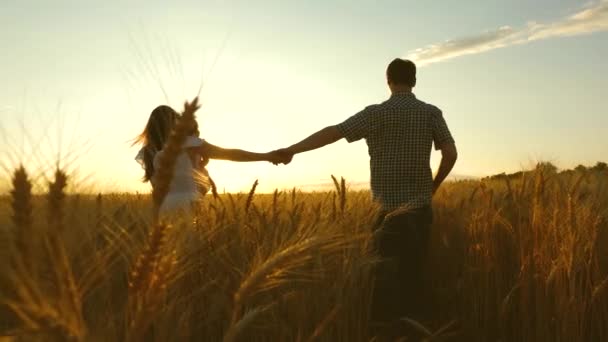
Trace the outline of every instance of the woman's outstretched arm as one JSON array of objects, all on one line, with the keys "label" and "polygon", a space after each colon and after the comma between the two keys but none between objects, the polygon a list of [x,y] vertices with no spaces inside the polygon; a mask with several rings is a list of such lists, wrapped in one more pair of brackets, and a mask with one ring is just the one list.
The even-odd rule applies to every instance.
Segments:
[{"label": "woman's outstretched arm", "polygon": [[205,156],[210,159],[228,160],[238,162],[248,162],[261,161],[278,162],[279,156],[275,153],[259,153],[238,149],[228,149],[213,145],[206,142],[201,145],[201,155]]}]

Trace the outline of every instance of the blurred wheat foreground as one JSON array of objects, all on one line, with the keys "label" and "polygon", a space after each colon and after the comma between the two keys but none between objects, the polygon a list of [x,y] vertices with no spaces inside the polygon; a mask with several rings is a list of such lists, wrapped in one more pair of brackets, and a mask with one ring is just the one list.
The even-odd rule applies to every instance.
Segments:
[{"label": "blurred wheat foreground", "polygon": [[[25,168],[17,168],[12,175],[12,192],[0,200],[0,243],[3,260],[0,281],[0,335],[23,341],[166,341],[185,340],[208,341],[368,341],[368,318],[374,262],[371,229],[378,213],[366,191],[348,191],[344,180],[333,192],[303,193],[297,190],[255,195],[255,184],[250,194],[229,194],[205,198],[189,218],[154,221],[152,196],[66,194],[65,188],[71,179],[59,169],[45,194],[32,194],[32,182]],[[422,293],[428,304],[428,320],[421,322],[403,321],[427,335],[427,340],[488,341],[608,341],[608,175],[606,169],[557,172],[540,164],[536,170],[475,181],[448,183],[435,198],[431,253],[427,268],[428,293]]]}]

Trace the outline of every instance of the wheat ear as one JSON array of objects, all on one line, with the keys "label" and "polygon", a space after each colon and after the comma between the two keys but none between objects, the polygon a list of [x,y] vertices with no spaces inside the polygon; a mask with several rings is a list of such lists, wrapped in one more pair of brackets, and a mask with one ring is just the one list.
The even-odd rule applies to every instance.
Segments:
[{"label": "wheat ear", "polygon": [[24,167],[21,166],[14,172],[12,182],[13,188],[11,191],[11,202],[13,213],[13,220],[15,227],[15,241],[16,249],[28,270],[32,272],[32,251],[30,251],[32,231],[32,193],[31,195],[32,185]]}]

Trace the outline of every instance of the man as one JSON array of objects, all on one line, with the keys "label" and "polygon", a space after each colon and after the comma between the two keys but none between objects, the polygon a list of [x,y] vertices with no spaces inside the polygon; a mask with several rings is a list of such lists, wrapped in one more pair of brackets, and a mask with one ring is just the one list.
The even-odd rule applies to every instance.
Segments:
[{"label": "man", "polygon": [[[280,151],[288,163],[295,154],[316,149],[345,138],[349,143],[365,138],[370,156],[371,186],[373,198],[382,205],[381,229],[376,233],[378,252],[384,262],[378,266],[372,309],[372,321],[382,323],[394,322],[403,317],[418,319],[420,304],[416,302],[422,290],[422,265],[428,248],[429,232],[432,219],[431,198],[454,166],[457,156],[455,143],[440,110],[434,106],[418,100],[411,90],[416,84],[416,65],[409,60],[395,59],[389,64],[386,72],[387,82],[392,94],[384,103],[369,106],[340,124],[324,128],[298,143]],[[441,162],[434,180],[430,166],[430,156],[433,144],[442,154]]]}]

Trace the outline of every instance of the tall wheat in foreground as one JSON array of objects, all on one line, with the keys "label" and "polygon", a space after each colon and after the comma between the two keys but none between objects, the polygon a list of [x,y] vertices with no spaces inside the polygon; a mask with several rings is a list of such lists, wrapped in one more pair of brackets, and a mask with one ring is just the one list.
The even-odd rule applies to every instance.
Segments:
[{"label": "tall wheat in foreground", "polygon": [[[11,266],[2,273],[0,320],[4,334],[18,335],[24,340],[131,341],[370,341],[368,325],[373,266],[378,261],[372,250],[372,230],[378,211],[366,191],[347,191],[346,182],[335,179],[337,191],[316,193],[286,192],[255,194],[256,183],[248,194],[230,194],[205,198],[193,219],[155,222],[149,213],[156,203],[151,196],[131,195],[76,196],[58,192],[63,178],[57,177],[47,196],[28,195],[28,174],[19,168],[14,175],[14,192],[0,202],[0,222],[5,222],[12,239]],[[405,317],[402,322],[431,341],[608,341],[608,174],[600,172],[556,172],[540,168],[535,171],[483,180],[449,183],[434,198],[435,221],[432,228],[431,253],[427,266],[427,292],[419,294],[427,301],[427,319],[418,322]]]}]

